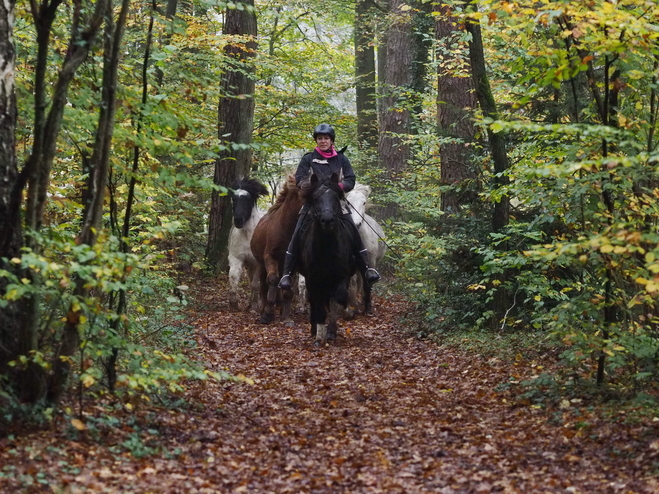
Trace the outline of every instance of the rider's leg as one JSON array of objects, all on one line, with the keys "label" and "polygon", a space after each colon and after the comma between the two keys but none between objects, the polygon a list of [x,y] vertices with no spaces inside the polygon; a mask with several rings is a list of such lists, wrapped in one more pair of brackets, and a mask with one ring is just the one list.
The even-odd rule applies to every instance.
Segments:
[{"label": "rider's leg", "polygon": [[354,223],[350,214],[344,214],[343,217],[352,227],[354,231],[353,253],[354,253],[358,269],[368,284],[372,284],[380,280],[381,277],[377,270],[368,266],[368,252],[364,245],[359,231]]},{"label": "rider's leg", "polygon": [[292,290],[293,280],[292,276],[296,267],[299,248],[299,232],[306,216],[308,209],[303,208],[300,212],[296,225],[285,255],[283,273],[278,286],[284,290]]}]

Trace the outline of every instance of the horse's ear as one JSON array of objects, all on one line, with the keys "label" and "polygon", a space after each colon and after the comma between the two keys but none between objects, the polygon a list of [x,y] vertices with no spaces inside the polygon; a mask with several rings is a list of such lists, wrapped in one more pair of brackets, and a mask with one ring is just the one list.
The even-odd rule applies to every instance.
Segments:
[{"label": "horse's ear", "polygon": [[319,179],[317,175],[316,174],[312,174],[310,178],[310,182],[312,186],[316,186],[319,181]]},{"label": "horse's ear", "polygon": [[332,173],[331,177],[330,178],[330,182],[333,183],[338,184],[339,182],[339,177],[337,173]]}]

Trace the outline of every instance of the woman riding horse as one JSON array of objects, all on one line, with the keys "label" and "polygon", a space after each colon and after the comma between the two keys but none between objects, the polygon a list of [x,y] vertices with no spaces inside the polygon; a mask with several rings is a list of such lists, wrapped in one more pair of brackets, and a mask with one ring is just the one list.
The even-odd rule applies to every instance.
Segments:
[{"label": "woman riding horse", "polygon": [[[296,184],[300,187],[302,181],[309,179],[312,174],[317,176],[322,181],[327,181],[334,172],[339,176],[339,185],[346,194],[355,186],[355,174],[347,157],[341,152],[337,152],[334,146],[335,132],[331,125],[323,123],[314,128],[313,137],[317,145],[313,151],[304,155],[299,164],[295,176]],[[309,205],[305,204],[301,210],[294,232],[286,252],[283,273],[284,273],[278,286],[284,290],[291,290],[293,281],[292,276],[296,266],[299,250],[299,233],[309,210]],[[358,268],[367,283],[372,284],[380,280],[380,275],[375,269],[368,267],[368,253],[363,244],[362,240],[347,208],[344,203],[342,218],[354,229],[354,254]]]}]

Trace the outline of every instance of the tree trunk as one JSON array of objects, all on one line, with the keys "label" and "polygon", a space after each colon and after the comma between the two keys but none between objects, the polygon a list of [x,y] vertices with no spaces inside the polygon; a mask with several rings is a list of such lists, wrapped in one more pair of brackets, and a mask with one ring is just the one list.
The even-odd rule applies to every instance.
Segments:
[{"label": "tree trunk", "polygon": [[462,50],[455,51],[460,43],[459,28],[451,14],[451,8],[444,4],[435,7],[440,14],[436,17],[435,32],[438,43],[437,61],[438,65],[437,120],[439,133],[446,141],[441,144],[440,152],[441,164],[441,181],[443,186],[454,186],[451,190],[442,193],[442,210],[448,213],[457,213],[462,205],[472,203],[476,198],[479,187],[477,173],[470,161],[471,153],[468,145],[474,141],[475,130],[472,120],[472,114],[478,103],[474,92],[471,77],[453,75],[468,69],[468,48],[464,47],[465,58],[461,56]]},{"label": "tree trunk", "polygon": [[[123,0],[117,24],[113,22],[113,8],[112,1],[107,2],[105,16],[104,53],[102,99],[92,156],[89,162],[89,176],[83,196],[87,199],[83,212],[83,223],[77,240],[79,244],[93,246],[96,242],[104,211],[104,200],[109,171],[109,162],[114,125],[116,101],[117,75],[124,27],[130,0]],[[78,350],[80,343],[79,325],[82,312],[79,305],[71,305],[68,311],[61,342],[52,364],[52,372],[48,388],[47,400],[51,403],[57,403],[65,389],[70,371],[71,359],[61,357],[70,357]],[[88,297],[89,289],[85,287],[85,280],[78,278],[74,292],[78,298]]]},{"label": "tree trunk", "polygon": [[380,132],[378,148],[378,154],[381,168],[387,170],[390,177],[394,180],[398,173],[404,169],[410,154],[410,147],[404,140],[410,130],[410,113],[405,96],[406,90],[412,86],[412,62],[413,58],[411,26],[411,17],[409,10],[405,10],[408,6],[406,0],[390,0],[389,5],[391,24],[386,34],[385,56],[386,60],[383,73],[380,74],[381,81],[380,86],[381,91],[380,100]]},{"label": "tree trunk", "polygon": [[[9,260],[20,256],[20,250],[23,245],[22,227],[20,220],[20,199],[22,191],[20,184],[15,148],[15,134],[17,118],[17,109],[14,83],[15,73],[15,47],[13,41],[13,30],[15,1],[11,0],[7,2],[0,2],[0,268],[21,277],[17,266]],[[7,365],[14,357],[22,353],[20,343],[25,340],[20,336],[25,334],[25,320],[22,316],[22,299],[0,310],[0,374],[6,374],[10,369]],[[0,279],[0,293],[4,294],[10,280],[3,275]],[[29,350],[30,346],[29,342],[25,349]],[[1,260],[6,258],[9,262]]]},{"label": "tree trunk", "polygon": [[[220,101],[218,116],[218,135],[223,144],[227,147],[215,164],[214,183],[221,187],[229,187],[236,178],[249,176],[252,154],[250,145],[252,138],[254,111],[254,95],[255,83],[250,62],[255,55],[257,27],[254,9],[227,9],[223,31],[225,35],[239,35],[249,37],[250,41],[243,43],[236,42],[228,44],[225,52],[232,61],[223,78],[221,87],[223,96]],[[230,197],[216,190],[212,192],[209,220],[209,233],[206,252],[208,266],[217,271],[227,268],[227,250],[231,213]],[[244,4],[253,7],[253,0],[249,0]]]},{"label": "tree trunk", "polygon": [[[466,28],[471,35],[469,47],[471,70],[477,98],[483,114],[495,120],[499,119],[496,105],[487,76],[485,62],[481,31],[479,21],[467,19]],[[508,168],[508,158],[505,146],[504,136],[500,133],[494,133],[488,126],[487,133],[491,156],[494,166],[494,178],[495,188],[499,188],[508,184],[508,178],[504,175]],[[504,318],[511,303],[511,298],[505,284],[509,277],[509,272],[505,272],[497,278],[498,285],[494,296],[492,308],[494,313],[492,325],[496,329]],[[495,201],[491,227],[494,232],[500,232],[509,222],[509,197],[503,193],[500,198]],[[501,250],[507,250],[507,243],[503,242],[497,247]]]},{"label": "tree trunk", "polygon": [[375,85],[376,81],[375,56],[373,24],[371,18],[373,14],[369,8],[370,0],[357,0],[356,5],[355,30],[355,67],[356,89],[357,131],[359,149],[366,152],[377,149],[378,136],[376,92]]},{"label": "tree trunk", "polygon": [[[471,20],[466,23],[466,29],[472,35],[469,45],[471,70],[477,98],[483,114],[495,120],[499,118],[495,100],[487,77],[480,23]],[[495,175],[494,181],[497,188],[507,185],[509,182],[508,178],[504,175],[508,168],[508,159],[505,138],[501,133],[495,133],[488,126],[487,134]],[[493,232],[500,232],[509,222],[509,198],[505,194],[495,203],[492,222]]]},{"label": "tree trunk", "polygon": [[[107,0],[98,0],[94,6],[93,11],[84,13],[81,4],[74,4],[71,35],[62,65],[52,88],[51,104],[47,109],[46,94],[49,87],[45,82],[52,25],[61,1],[57,0],[50,2],[30,3],[37,34],[37,54],[34,81],[34,109],[33,146],[30,155],[20,173],[16,175],[15,151],[11,151],[9,147],[14,148],[15,102],[13,94],[13,48],[10,37],[12,18],[8,16],[13,7],[13,2],[5,2],[0,9],[2,55],[1,64],[3,100],[11,102],[6,108],[8,120],[1,119],[3,153],[10,157],[2,166],[8,180],[2,180],[3,208],[7,209],[7,215],[2,217],[1,230],[6,235],[3,239],[0,257],[19,257],[17,249],[25,245],[37,251],[39,246],[34,238],[22,239],[20,222],[21,204],[26,184],[29,188],[26,202],[25,223],[31,230],[38,232],[42,224],[52,165],[56,152],[56,145],[67,100],[68,88],[77,70],[86,58],[103,19]],[[11,303],[0,311],[2,356],[0,368],[4,368],[8,361],[20,355],[28,355],[37,348],[37,329],[39,318],[39,301],[36,295],[29,295]],[[24,367],[15,369],[14,384],[19,397],[23,400],[32,403],[41,399],[47,391],[43,367],[30,363]],[[29,280],[36,287],[39,283],[38,273],[26,269],[19,273],[13,268],[7,270]],[[87,25],[81,26],[82,20],[88,14]],[[4,135],[11,136],[5,140]],[[5,267],[11,268],[13,263]]]},{"label": "tree trunk", "polygon": [[[165,15],[166,19],[171,23],[176,15],[178,4],[178,0],[167,0],[167,3]],[[160,67],[156,67],[156,84],[159,88],[162,85],[164,74],[163,70]],[[166,33],[161,42],[162,46],[169,44],[172,37],[173,28]]]}]

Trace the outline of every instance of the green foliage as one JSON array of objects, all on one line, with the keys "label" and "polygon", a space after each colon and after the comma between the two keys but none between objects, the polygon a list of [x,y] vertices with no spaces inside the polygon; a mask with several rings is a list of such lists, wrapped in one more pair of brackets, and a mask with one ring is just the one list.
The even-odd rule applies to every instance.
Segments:
[{"label": "green foliage", "polygon": [[[657,6],[644,0],[583,2],[573,1],[516,2],[483,0],[472,13],[462,12],[457,1],[453,14],[481,20],[490,77],[501,121],[478,117],[480,137],[487,128],[506,137],[510,164],[507,187],[495,187],[487,156],[478,149],[474,164],[482,167],[480,202],[451,215],[440,214],[439,194],[448,188],[439,178],[437,148],[442,142],[420,127],[418,135],[409,137],[416,153],[401,182],[392,185],[397,202],[405,207],[406,221],[392,226],[393,242],[403,254],[400,271],[406,286],[425,312],[428,332],[496,328],[500,331],[535,331],[545,333],[563,348],[561,356],[565,371],[557,380],[572,376],[586,382],[603,369],[609,384],[620,391],[653,387],[659,374],[659,337],[657,313],[659,237],[654,229],[658,216],[657,85],[656,58],[659,54],[659,35],[654,24]],[[505,195],[511,200],[510,221],[505,230],[492,235],[488,210]],[[504,318],[493,322],[494,308],[502,291],[509,295]],[[432,121],[433,107],[426,104],[419,121]],[[464,68],[441,66],[460,75]]]},{"label": "green foliage", "polygon": [[[214,160],[225,148],[217,134],[217,112],[222,74],[228,68],[250,72],[252,68],[224,57],[224,47],[239,40],[221,35],[223,8],[244,9],[243,3],[182,5],[175,19],[167,19],[140,1],[129,10],[118,76],[116,115],[105,216],[95,246],[78,245],[75,239],[81,230],[88,165],[97,130],[102,83],[103,45],[98,42],[72,82],[63,120],[57,155],[51,173],[44,228],[33,236],[39,248],[10,261],[14,268],[0,273],[9,283],[0,305],[5,308],[30,296],[38,301],[40,313],[36,350],[13,361],[14,370],[35,364],[49,374],[68,319],[74,314],[81,339],[79,354],[71,357],[76,388],[98,398],[111,390],[124,401],[166,392],[178,392],[189,379],[227,379],[231,376],[202,369],[204,364],[185,357],[196,346],[193,329],[184,323],[186,303],[182,274],[198,268],[203,251]],[[348,144],[354,134],[354,117],[349,115],[351,78],[343,77],[352,67],[351,7],[341,1],[332,5],[334,27],[321,26],[316,20],[327,12],[328,4],[270,3],[256,5],[260,36],[259,54],[248,62],[254,64],[257,79],[255,145],[255,170],[273,184],[298,158],[290,160],[290,149],[306,149],[311,141],[309,132],[321,120],[336,125],[341,143]],[[16,87],[19,116],[17,147],[21,160],[28,156],[32,145],[34,108],[32,76],[36,57],[36,32],[27,3],[17,4],[15,33],[18,67]],[[56,17],[49,52],[46,84],[52,84],[62,61],[71,24],[70,10]],[[147,47],[146,26],[154,15],[154,43]],[[87,291],[83,297],[76,286]]]}]

